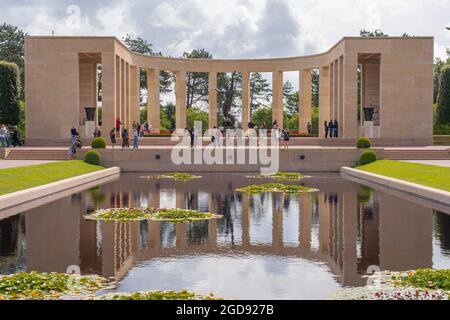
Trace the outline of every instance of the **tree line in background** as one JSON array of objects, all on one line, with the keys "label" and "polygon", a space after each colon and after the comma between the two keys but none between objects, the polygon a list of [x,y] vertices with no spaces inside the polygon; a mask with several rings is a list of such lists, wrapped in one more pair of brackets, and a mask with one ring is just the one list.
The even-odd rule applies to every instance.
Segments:
[{"label": "tree line in background", "polygon": [[[22,136],[25,130],[24,119],[25,110],[24,99],[24,39],[26,34],[17,27],[3,22],[0,26],[0,61],[6,61],[17,65],[17,69],[10,64],[2,63],[0,70],[1,75],[0,96],[0,123],[11,125],[19,125]],[[234,125],[238,122],[241,106],[242,75],[236,72],[231,73],[219,73],[217,77],[217,91],[218,123]],[[435,114],[435,133],[444,134],[450,134],[450,92],[449,77],[450,51],[447,59],[436,58],[434,62],[434,80],[433,98]],[[204,128],[208,127],[208,74],[192,72],[187,74],[186,84],[187,104],[187,122],[190,127],[195,120],[203,121]],[[271,102],[272,98],[272,91],[270,83],[263,74],[255,72],[250,74],[250,111],[253,122],[258,126],[265,125],[268,129],[272,122]],[[289,80],[283,83],[284,125],[292,130],[298,130],[298,104],[300,97],[300,93],[294,89],[293,85]],[[163,56],[162,52],[156,52],[148,41],[139,37],[133,37],[127,34],[122,40],[131,50],[141,54],[155,56]],[[161,129],[170,130],[175,127],[175,105],[171,102],[161,102]],[[312,128],[318,128],[319,74],[317,70],[312,71]],[[168,94],[174,91],[174,73],[163,69],[160,74],[160,93]],[[146,112],[145,106],[147,83],[147,73],[141,69],[140,79],[141,95],[141,121],[146,120]],[[182,57],[193,59],[212,59],[214,55],[205,49],[195,49],[190,52],[185,52]],[[382,30],[369,31],[364,29],[359,32],[361,37],[388,37]],[[97,73],[99,77],[98,100],[102,101],[101,74],[101,65]],[[411,37],[405,33],[402,37]]]}]

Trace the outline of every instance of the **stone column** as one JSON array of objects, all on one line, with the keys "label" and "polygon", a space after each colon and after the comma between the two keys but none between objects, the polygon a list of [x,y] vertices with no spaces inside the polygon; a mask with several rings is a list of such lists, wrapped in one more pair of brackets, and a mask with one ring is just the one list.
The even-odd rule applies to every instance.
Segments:
[{"label": "stone column", "polygon": [[333,115],[332,113],[333,120],[338,118],[338,110],[339,102],[338,104],[339,98],[339,92],[338,87],[339,89],[339,76],[338,78],[339,73],[338,64],[338,60],[335,60],[333,64],[334,69],[333,76],[333,87],[334,91],[333,96]]},{"label": "stone column", "polygon": [[156,69],[148,69],[147,72],[147,89],[148,93],[147,108],[147,120],[150,125],[151,123],[153,133],[160,133],[160,70]]},{"label": "stone column", "polygon": [[116,56],[116,102],[115,117],[115,121],[117,117],[121,119],[121,74],[122,73],[121,66],[121,58],[118,56]]},{"label": "stone column", "polygon": [[243,130],[248,130],[248,124],[250,121],[250,89],[250,72],[245,71],[247,72],[242,72],[242,126]]},{"label": "stone column", "polygon": [[135,66],[131,66],[130,83],[131,90],[130,97],[131,101],[130,108],[131,109],[130,114],[130,118],[131,122],[136,121],[140,122],[140,68]]},{"label": "stone column", "polygon": [[176,129],[182,129],[186,128],[186,71],[176,71],[176,110],[175,114],[176,118]]},{"label": "stone column", "polygon": [[250,207],[250,195],[246,193],[242,193],[242,221],[241,225],[242,227],[242,244],[244,249],[249,248],[250,244],[250,213],[249,215]]},{"label": "stone column", "polygon": [[130,119],[131,115],[131,93],[130,88],[131,90],[130,83],[130,64],[126,62],[125,67],[126,86],[125,89],[125,114],[126,126],[129,130],[130,132],[130,136],[132,136],[132,134],[131,127],[132,129],[131,123],[132,123]]},{"label": "stone column", "polygon": [[102,62],[102,130],[104,135],[108,134],[115,126],[116,109],[116,60],[114,53],[102,53],[101,64]]},{"label": "stone column", "polygon": [[312,94],[311,83],[311,69],[302,69],[300,72],[300,98],[299,102],[300,106],[299,111],[299,132],[307,132],[307,126],[308,122],[311,123],[311,98]]},{"label": "stone column", "polygon": [[342,137],[345,138],[357,138],[358,135],[357,120],[357,58],[358,57],[354,56],[344,55],[346,56],[342,59],[343,65],[343,123],[342,121],[343,126]]},{"label": "stone column", "polygon": [[[272,84],[273,86],[273,90],[272,113],[272,122],[277,121],[280,129],[283,129],[283,92],[283,71],[274,71],[273,74]],[[267,124],[270,125],[272,124]]]},{"label": "stone column", "polygon": [[328,121],[330,120],[329,116],[330,112],[330,84],[329,67],[325,66],[320,69],[319,80],[319,138],[324,138],[325,134],[324,121]]},{"label": "stone column", "polygon": [[120,113],[120,117],[121,123],[122,121],[125,128],[126,126],[126,120],[125,109],[126,111],[125,102],[126,104],[125,95],[125,83],[126,79],[125,72],[125,62],[122,58],[120,61],[121,77],[120,84],[121,98]]},{"label": "stone column", "polygon": [[[342,55],[339,59],[339,67],[338,65],[339,73],[339,99],[338,104],[339,102],[338,115],[338,134],[339,138],[343,138],[343,128],[345,127],[344,118],[344,68],[343,57]],[[356,74],[356,69],[355,71],[355,76]],[[355,84],[356,86],[356,81]],[[355,113],[356,115],[356,110]]]},{"label": "stone column", "polygon": [[330,107],[328,115],[328,119],[331,120],[333,119],[334,109],[334,65],[332,61],[329,65],[329,85],[330,103]]},{"label": "stone column", "polygon": [[209,115],[208,128],[212,128],[217,125],[217,90],[216,92],[217,84],[217,73],[215,72],[209,72],[208,79],[209,84],[208,88],[209,102]]}]

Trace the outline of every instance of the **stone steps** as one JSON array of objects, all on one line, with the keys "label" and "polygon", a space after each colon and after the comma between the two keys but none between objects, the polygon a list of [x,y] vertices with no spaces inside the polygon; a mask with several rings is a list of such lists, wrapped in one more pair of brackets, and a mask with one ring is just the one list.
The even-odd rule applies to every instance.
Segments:
[{"label": "stone steps", "polygon": [[440,150],[384,150],[384,158],[392,160],[450,160],[450,151],[445,149]]},{"label": "stone steps", "polygon": [[16,149],[12,148],[14,149],[10,149],[6,156],[6,160],[68,160],[67,150],[53,150],[45,149],[47,150],[29,149],[22,149],[18,148]]}]

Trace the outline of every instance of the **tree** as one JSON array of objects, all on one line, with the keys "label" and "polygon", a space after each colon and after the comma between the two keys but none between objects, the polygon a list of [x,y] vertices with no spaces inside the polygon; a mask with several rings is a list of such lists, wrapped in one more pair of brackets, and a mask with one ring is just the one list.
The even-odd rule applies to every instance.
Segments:
[{"label": "tree", "polygon": [[[20,73],[21,84],[21,88],[24,88],[24,56],[25,52],[24,45],[24,41],[26,34],[16,26],[4,23],[0,25],[0,61],[2,60],[6,61],[13,62],[19,67]],[[24,95],[22,91],[21,91],[19,96],[23,99]]]},{"label": "tree", "polygon": [[445,65],[442,69],[440,81],[439,92],[437,100],[437,107],[436,124],[450,124],[450,65]]},{"label": "tree", "polygon": [[270,98],[272,94],[272,90],[271,89],[270,84],[267,79],[263,78],[262,74],[258,72],[253,72],[250,77],[250,98],[249,96],[250,102],[250,117],[252,116],[253,112],[261,106],[267,105],[270,101]]},{"label": "tree", "polygon": [[312,89],[311,102],[312,106],[319,106],[319,73],[317,69],[313,69],[311,75],[312,78],[311,83],[311,91]]},{"label": "tree", "polygon": [[194,106],[187,110],[187,124],[189,128],[190,128],[194,127],[195,121],[201,121],[202,123],[202,127],[203,131],[208,130],[209,116],[208,112],[204,111],[198,107]]},{"label": "tree", "polygon": [[272,110],[270,106],[263,106],[254,111],[252,118],[252,121],[255,125],[259,127],[262,125],[267,129],[271,129],[272,119]]},{"label": "tree", "polygon": [[434,62],[434,66],[433,71],[434,75],[433,76],[433,103],[436,103],[439,90],[439,85],[441,74],[442,69],[446,64],[450,64],[450,52],[447,48],[447,56],[448,56],[446,60],[444,60],[441,58],[436,58]]},{"label": "tree", "polygon": [[161,131],[171,131],[175,130],[176,125],[175,112],[175,106],[173,103],[169,102],[164,105],[161,106],[160,121],[160,127]]},{"label": "tree", "polygon": [[294,90],[292,83],[288,80],[284,83],[283,87],[284,107],[284,108],[287,112],[288,116],[290,116],[294,114],[294,113],[298,111],[299,97],[299,93],[298,91],[294,92],[293,90]]},{"label": "tree", "polygon": [[12,62],[0,61],[0,123],[11,125],[18,125],[20,118],[19,98],[20,90],[20,72],[19,68],[16,64]]},{"label": "tree", "polygon": [[[206,73],[188,72],[187,75],[186,87],[187,91],[186,108],[188,109],[195,105],[199,102],[208,102],[208,91],[209,85],[208,78],[208,74]],[[184,51],[183,58],[194,59],[212,59],[213,55],[205,49],[194,49],[189,53]]]},{"label": "tree", "polygon": [[[134,52],[145,55],[156,56],[163,56],[161,52],[154,52],[152,48],[154,46],[146,40],[139,37],[134,38],[128,33],[122,40],[129,49]],[[170,93],[172,90],[173,79],[174,77],[172,73],[167,71],[161,70],[160,73],[160,92],[164,94]],[[147,74],[145,70],[141,69],[140,72],[140,87],[145,90],[147,87]],[[142,95],[141,100],[142,102]]]}]

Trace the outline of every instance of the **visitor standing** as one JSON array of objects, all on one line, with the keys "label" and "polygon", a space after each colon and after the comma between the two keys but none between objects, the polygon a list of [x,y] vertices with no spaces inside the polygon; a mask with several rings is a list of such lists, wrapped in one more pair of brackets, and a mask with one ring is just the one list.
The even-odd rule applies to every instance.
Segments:
[{"label": "visitor standing", "polygon": [[334,121],[332,120],[330,120],[328,124],[329,138],[333,138],[334,136]]},{"label": "visitor standing", "polygon": [[310,122],[308,122],[307,125],[307,129],[308,135],[311,135],[312,130],[312,126]]},{"label": "visitor standing", "polygon": [[244,132],[241,126],[239,125],[236,131],[237,143],[238,146],[243,146],[244,144],[243,137],[244,139]]},{"label": "visitor standing", "polygon": [[138,149],[139,147],[139,133],[138,126],[136,126],[133,130],[133,149]]},{"label": "visitor standing", "polygon": [[120,118],[118,117],[116,118],[115,127],[116,133],[120,133],[121,123]]},{"label": "visitor standing", "polygon": [[142,136],[144,136],[144,135],[149,133],[149,124],[146,120],[143,126],[143,132]]},{"label": "visitor standing", "polygon": [[74,144],[76,140],[77,136],[77,129],[73,126],[70,131],[71,135],[71,143]]},{"label": "visitor standing", "polygon": [[195,133],[194,128],[191,128],[187,131],[189,132],[190,140],[190,147],[193,148],[194,148],[195,137]]},{"label": "visitor standing", "polygon": [[17,127],[14,127],[12,131],[11,138],[12,136],[12,143],[13,147],[16,147],[21,145],[20,141],[20,137],[19,132]]},{"label": "visitor standing", "polygon": [[287,150],[289,143],[290,139],[289,130],[290,129],[286,128],[283,131],[283,138],[284,142],[284,146]]},{"label": "visitor standing", "polygon": [[0,148],[3,148],[8,146],[6,136],[7,138],[7,130],[5,126],[6,125],[1,125],[0,128]]},{"label": "visitor standing", "polygon": [[325,137],[325,139],[328,138],[328,134],[329,130],[328,125],[328,123],[325,119],[324,123]]},{"label": "visitor standing", "polygon": [[95,139],[96,138],[97,138],[101,137],[101,133],[98,127],[96,127],[93,134]]},{"label": "visitor standing", "polygon": [[129,134],[127,129],[125,127],[122,132],[122,149],[127,148],[129,148]]},{"label": "visitor standing", "polygon": [[112,146],[113,150],[116,143],[116,137],[115,128],[111,130],[110,133],[109,133]]},{"label": "visitor standing", "polygon": [[334,137],[337,138],[338,138],[338,131],[339,133],[338,129],[339,130],[338,122],[335,118],[334,122],[334,126],[333,124],[334,130]]}]

